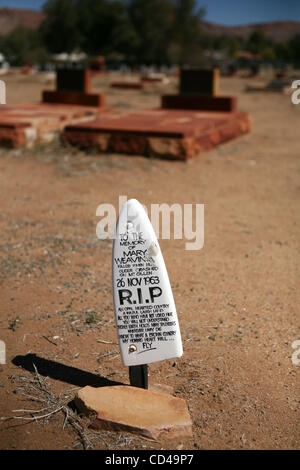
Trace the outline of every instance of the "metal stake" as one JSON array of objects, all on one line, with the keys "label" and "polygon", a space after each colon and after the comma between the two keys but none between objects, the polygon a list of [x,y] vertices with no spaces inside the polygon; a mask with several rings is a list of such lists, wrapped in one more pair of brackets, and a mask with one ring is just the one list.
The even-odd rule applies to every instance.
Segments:
[{"label": "metal stake", "polygon": [[143,365],[129,366],[129,373],[130,385],[136,387],[147,389],[148,389],[148,364]]}]

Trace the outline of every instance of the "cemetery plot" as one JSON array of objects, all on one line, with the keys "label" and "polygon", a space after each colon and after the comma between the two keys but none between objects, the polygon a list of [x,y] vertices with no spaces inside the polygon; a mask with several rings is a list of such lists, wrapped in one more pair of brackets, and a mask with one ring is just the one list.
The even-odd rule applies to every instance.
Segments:
[{"label": "cemetery plot", "polygon": [[30,103],[14,105],[1,105],[0,112],[0,145],[4,145],[19,148],[30,148],[37,143],[47,143],[52,141],[57,133],[61,131],[68,124],[83,122],[99,118],[99,114],[108,110],[105,105],[105,96],[102,94],[97,94],[90,93],[91,85],[91,71],[88,69],[58,69],[56,73],[56,91],[44,90],[42,93],[42,103]]},{"label": "cemetery plot", "polygon": [[204,150],[208,150],[224,142],[235,138],[250,131],[251,126],[248,114],[244,112],[202,112],[186,110],[161,110],[157,109],[128,113],[122,115],[114,114],[103,116],[96,120],[82,124],[66,126],[62,136],[63,140],[71,144],[84,148],[93,147],[102,152],[111,152],[150,156],[185,160],[195,156]]},{"label": "cemetery plot", "polygon": [[0,145],[4,145],[17,148],[23,147],[30,148],[37,143],[46,143],[53,140],[57,132],[62,130],[66,124],[82,122],[93,119],[99,116],[99,109],[94,107],[88,107],[58,104],[36,103],[38,104],[6,105],[2,105],[0,112]]}]

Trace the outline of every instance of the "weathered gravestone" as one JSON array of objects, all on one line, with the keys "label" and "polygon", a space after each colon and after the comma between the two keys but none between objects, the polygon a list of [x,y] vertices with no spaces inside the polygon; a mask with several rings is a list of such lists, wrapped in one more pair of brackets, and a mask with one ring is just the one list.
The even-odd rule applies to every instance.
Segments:
[{"label": "weathered gravestone", "polygon": [[84,93],[89,93],[91,89],[91,77],[89,69],[71,69],[66,68],[62,69],[57,69],[56,84],[57,90],[64,91],[74,91]]},{"label": "weathered gravestone", "polygon": [[219,88],[219,68],[182,68],[180,71],[180,75],[179,94],[175,95],[162,95],[162,109],[181,109],[192,110],[215,111],[236,111],[236,97],[218,96]]},{"label": "weathered gravestone", "polygon": [[209,68],[205,69],[193,68],[182,68],[180,72],[180,94],[193,94],[209,96],[217,96],[219,87],[219,68]]},{"label": "weathered gravestone", "polygon": [[91,70],[86,68],[63,68],[57,69],[56,82],[56,91],[43,91],[43,96],[42,101],[48,103],[75,104],[73,105],[104,107],[105,105],[105,96],[102,94],[94,94],[90,93],[91,89]]}]

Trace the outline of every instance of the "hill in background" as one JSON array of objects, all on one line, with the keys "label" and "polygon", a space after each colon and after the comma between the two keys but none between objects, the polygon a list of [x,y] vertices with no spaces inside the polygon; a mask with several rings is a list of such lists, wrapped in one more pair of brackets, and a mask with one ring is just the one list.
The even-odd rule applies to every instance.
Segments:
[{"label": "hill in background", "polygon": [[300,22],[290,21],[281,21],[275,22],[253,24],[237,26],[230,26],[218,25],[214,23],[204,22],[204,28],[205,32],[218,36],[220,35],[237,36],[247,40],[253,31],[261,30],[271,39],[275,42],[284,42],[289,40],[295,35],[300,33]]},{"label": "hill in background", "polygon": [[[226,26],[204,21],[203,28],[205,32],[218,36],[222,35],[233,36],[238,36],[244,39],[248,39],[252,32],[256,30],[261,30],[276,43],[290,40],[295,35],[300,32],[300,22],[290,21],[284,21],[264,23],[235,26]],[[0,35],[5,35],[9,33],[19,26],[31,29],[37,29],[45,17],[43,13],[34,10],[24,9],[20,9],[0,8]]]},{"label": "hill in background", "polygon": [[30,29],[37,29],[44,19],[44,15],[40,12],[32,10],[26,9],[20,9],[0,8],[0,34],[5,35],[9,33],[18,27],[22,27]]}]

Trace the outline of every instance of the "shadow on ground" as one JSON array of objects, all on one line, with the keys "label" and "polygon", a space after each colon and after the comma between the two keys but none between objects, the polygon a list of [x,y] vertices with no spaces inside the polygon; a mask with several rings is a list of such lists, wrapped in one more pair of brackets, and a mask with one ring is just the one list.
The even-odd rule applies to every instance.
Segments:
[{"label": "shadow on ground", "polygon": [[13,364],[26,370],[31,372],[35,372],[34,365],[40,375],[73,385],[81,387],[89,386],[94,387],[99,387],[120,385],[124,385],[123,383],[110,380],[100,376],[69,366],[39,357],[34,354],[28,354],[24,356],[16,356],[12,361]]}]

